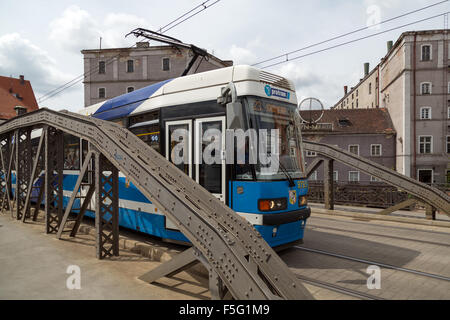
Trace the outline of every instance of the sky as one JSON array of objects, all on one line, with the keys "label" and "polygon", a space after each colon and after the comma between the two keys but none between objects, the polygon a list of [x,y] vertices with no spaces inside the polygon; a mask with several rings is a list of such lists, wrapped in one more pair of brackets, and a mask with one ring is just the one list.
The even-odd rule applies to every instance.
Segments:
[{"label": "sky", "polygon": [[[65,0],[30,0],[14,1],[0,0],[0,75],[17,77],[22,74],[31,82],[37,98],[84,73],[82,49],[97,49],[102,36],[102,48],[129,47],[137,40],[133,37],[124,38],[133,29],[139,27],[156,30],[207,0],[167,0],[163,1],[145,0],[86,0],[73,1]],[[221,0],[214,5],[169,31],[168,35],[202,48],[224,60],[233,60],[235,64],[254,64],[304,47],[441,1],[437,0],[319,0],[315,1],[287,0]],[[396,41],[402,32],[444,28],[444,16],[412,25],[334,49],[315,54],[265,69],[294,81],[299,101],[308,97],[319,98],[327,109],[342,97],[344,85],[355,86],[363,75],[363,63],[369,62],[372,70],[386,53],[386,42],[390,40]],[[334,45],[450,11],[449,1],[431,8],[298,53],[302,55]],[[83,86],[81,82],[39,105],[57,110],[65,109],[73,111],[82,109],[84,105]]]}]

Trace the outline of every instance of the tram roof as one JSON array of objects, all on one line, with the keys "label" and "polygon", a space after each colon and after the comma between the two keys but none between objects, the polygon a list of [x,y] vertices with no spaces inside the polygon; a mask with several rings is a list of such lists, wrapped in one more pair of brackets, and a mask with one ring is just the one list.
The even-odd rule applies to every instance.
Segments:
[{"label": "tram roof", "polygon": [[220,89],[230,82],[234,82],[239,95],[249,94],[267,96],[266,87],[271,86],[285,90],[290,94],[285,97],[270,96],[272,98],[297,104],[294,86],[292,82],[284,78],[261,70],[250,66],[233,66],[163,81],[85,108],[79,111],[80,114],[91,115],[96,118],[107,120],[122,118],[130,115],[139,114],[154,109],[162,107],[199,102],[204,101],[215,100],[221,94]]}]

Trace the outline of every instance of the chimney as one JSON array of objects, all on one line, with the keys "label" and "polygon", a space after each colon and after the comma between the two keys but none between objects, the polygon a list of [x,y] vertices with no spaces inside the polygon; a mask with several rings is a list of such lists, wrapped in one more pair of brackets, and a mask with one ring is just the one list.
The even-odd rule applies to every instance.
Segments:
[{"label": "chimney", "polygon": [[347,95],[348,91],[348,86],[344,86],[344,95]]},{"label": "chimney", "polygon": [[393,46],[393,41],[387,41],[387,52],[389,53]]},{"label": "chimney", "polygon": [[20,80],[20,84],[23,85],[25,84],[24,77],[24,75],[21,75],[19,76]]},{"label": "chimney", "polygon": [[137,42],[136,45],[137,48],[149,48],[149,42]]},{"label": "chimney", "polygon": [[370,67],[370,64],[368,63],[364,63],[364,77],[368,76]]},{"label": "chimney", "polygon": [[14,106],[14,110],[16,111],[17,116],[27,113],[27,109],[25,107],[21,106],[16,106],[15,108]]}]

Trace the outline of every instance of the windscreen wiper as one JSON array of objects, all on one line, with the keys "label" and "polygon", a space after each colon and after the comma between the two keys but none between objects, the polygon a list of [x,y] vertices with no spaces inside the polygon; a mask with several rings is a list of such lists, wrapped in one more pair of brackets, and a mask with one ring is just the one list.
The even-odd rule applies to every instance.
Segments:
[{"label": "windscreen wiper", "polygon": [[279,165],[283,172],[286,176],[288,179],[289,183],[289,187],[294,187],[295,185],[295,183],[292,177],[287,170],[282,164],[280,160],[278,160]]}]

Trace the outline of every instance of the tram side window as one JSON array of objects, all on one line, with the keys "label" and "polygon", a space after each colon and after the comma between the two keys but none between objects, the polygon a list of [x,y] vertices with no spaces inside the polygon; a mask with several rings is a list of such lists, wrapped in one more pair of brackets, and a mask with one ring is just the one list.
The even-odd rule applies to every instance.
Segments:
[{"label": "tram side window", "polygon": [[132,133],[133,133],[150,146],[154,149],[160,152],[160,143],[159,145],[160,139],[159,124],[154,124],[152,125],[151,125],[140,127],[130,129]]},{"label": "tram side window", "polygon": [[154,149],[161,153],[160,148],[160,137],[159,114],[159,110],[131,117],[130,117],[128,122],[129,126],[129,130]]},{"label": "tram side window", "polygon": [[77,137],[68,134],[64,134],[64,169],[67,170],[80,170],[80,139]]}]

